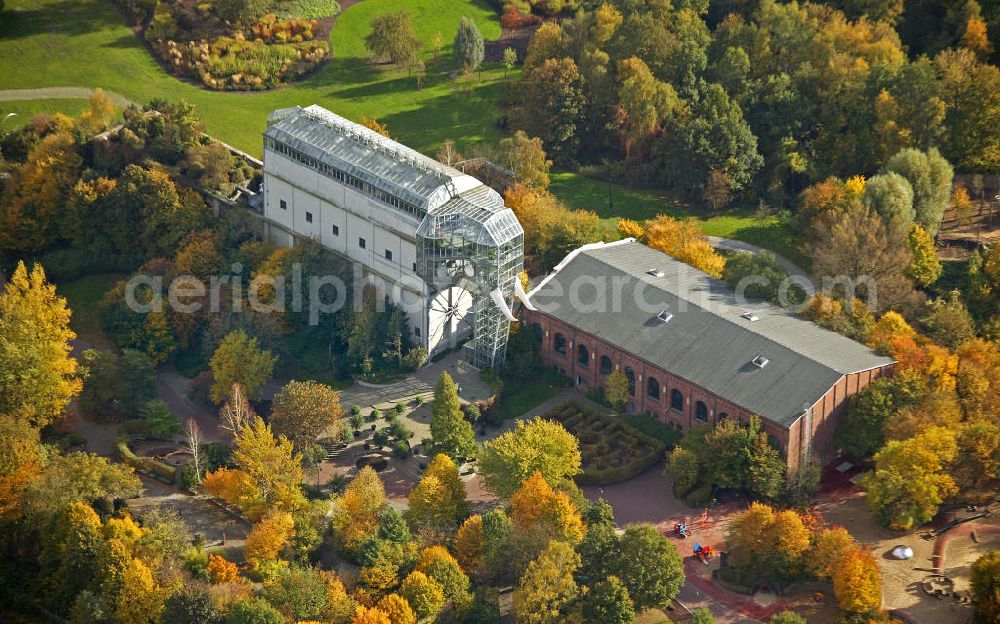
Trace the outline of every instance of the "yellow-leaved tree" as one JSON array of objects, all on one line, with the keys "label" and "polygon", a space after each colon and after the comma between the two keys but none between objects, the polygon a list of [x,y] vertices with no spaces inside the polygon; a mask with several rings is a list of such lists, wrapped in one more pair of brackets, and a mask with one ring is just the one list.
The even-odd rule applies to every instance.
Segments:
[{"label": "yellow-leaved tree", "polygon": [[275,439],[269,425],[259,416],[255,416],[249,424],[240,428],[235,437],[236,446],[232,458],[245,477],[244,491],[238,504],[253,518],[259,517],[269,510],[276,509],[292,511],[301,507],[306,503],[301,489],[302,475],[301,455],[294,452],[292,443],[282,435]]},{"label": "yellow-leaved tree", "polygon": [[572,576],[582,563],[580,557],[569,544],[553,540],[538,557],[529,564],[513,595],[513,611],[518,622],[526,624],[558,624],[566,621],[566,610],[579,594],[579,588]]},{"label": "yellow-leaved tree", "polygon": [[253,568],[257,569],[266,564],[277,561],[282,550],[294,534],[294,520],[291,514],[286,511],[275,510],[264,517],[254,525],[246,539],[244,546],[244,555],[247,561]]},{"label": "yellow-leaved tree", "polygon": [[659,215],[645,222],[644,229],[647,246],[664,252],[712,276],[721,278],[726,260],[712,248],[697,222],[693,219],[681,220],[664,215]]},{"label": "yellow-leaved tree", "polygon": [[463,570],[473,578],[482,578],[487,572],[487,567],[482,557],[484,548],[483,525],[483,517],[477,514],[467,518],[459,528],[455,540],[456,557]]},{"label": "yellow-leaved tree", "polygon": [[37,428],[44,427],[61,414],[63,410],[82,387],[77,361],[70,356],[71,348],[69,342],[77,336],[69,327],[70,312],[65,299],[57,295],[55,287],[47,282],[43,268],[37,263],[29,272],[24,263],[19,262],[5,287],[0,293],[0,413],[25,421]]},{"label": "yellow-leaved tree", "polygon": [[377,534],[380,516],[387,505],[384,486],[376,472],[371,467],[367,466],[360,470],[340,498],[335,501],[331,525],[337,540],[348,550],[352,551],[357,548],[368,538]]},{"label": "yellow-leaved tree", "polygon": [[535,472],[532,476],[525,480],[522,486],[511,498],[511,513],[514,524],[520,531],[527,532],[544,531],[548,538],[577,544],[583,537],[584,527],[580,514],[566,493],[561,491],[555,491],[546,481],[539,472]]},{"label": "yellow-leaved tree", "polygon": [[938,507],[946,497],[956,492],[957,488],[952,477],[946,470],[956,458],[958,449],[955,432],[942,427],[934,426],[907,440],[891,440],[874,456],[875,470],[865,475],[860,484],[866,492],[866,503],[884,525],[897,530],[907,530],[928,521],[937,513]]},{"label": "yellow-leaved tree", "polygon": [[841,558],[833,573],[834,592],[839,605],[843,610],[855,613],[864,613],[876,611],[881,607],[881,593],[882,585],[878,565],[871,550],[866,548],[857,548]]},{"label": "yellow-leaved tree", "polygon": [[427,527],[441,529],[452,530],[468,515],[468,504],[466,498],[466,488],[459,476],[457,467],[452,459],[443,454],[437,454],[425,471],[420,481],[409,495],[409,506],[406,516],[409,523],[415,530]]}]

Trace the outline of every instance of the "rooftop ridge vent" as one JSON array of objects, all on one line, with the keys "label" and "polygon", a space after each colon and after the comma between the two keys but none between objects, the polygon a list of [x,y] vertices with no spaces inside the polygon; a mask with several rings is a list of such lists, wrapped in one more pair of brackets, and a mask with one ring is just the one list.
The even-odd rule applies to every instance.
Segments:
[{"label": "rooftop ridge vent", "polygon": [[669,322],[673,318],[673,314],[666,310],[664,310],[658,314],[656,318],[665,323]]},{"label": "rooftop ridge vent", "polygon": [[741,317],[751,322],[759,321],[759,316],[751,312],[747,311],[742,313]]},{"label": "rooftop ridge vent", "polygon": [[752,364],[761,369],[762,369],[770,362],[767,358],[760,354],[758,354],[752,359]]},{"label": "rooftop ridge vent", "polygon": [[665,273],[661,270],[657,268],[651,268],[646,273],[654,277],[661,278],[665,276]]},{"label": "rooftop ridge vent", "polygon": [[[374,131],[366,132],[359,129],[364,127],[359,124],[353,125],[347,120],[334,118],[313,110],[301,109],[301,113],[313,121],[326,126],[340,133],[350,140],[369,147],[402,163],[406,164],[423,173],[435,177],[442,183],[451,177],[445,173],[417,160],[415,156],[404,151],[405,147],[389,137],[380,138]],[[388,144],[390,142],[400,147]]]}]

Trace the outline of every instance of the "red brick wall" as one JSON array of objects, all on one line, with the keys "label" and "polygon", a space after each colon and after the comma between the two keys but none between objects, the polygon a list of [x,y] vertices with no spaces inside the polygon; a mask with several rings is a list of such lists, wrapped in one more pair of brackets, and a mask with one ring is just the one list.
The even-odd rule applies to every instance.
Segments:
[{"label": "red brick wall", "polygon": [[[604,385],[604,375],[599,374],[602,355],[611,359],[611,370],[633,369],[635,381],[635,394],[627,409],[631,412],[649,412],[659,419],[685,431],[692,426],[715,425],[724,415],[747,423],[752,413],[682,378],[665,371],[590,334],[577,329],[538,311],[523,310],[523,318],[528,328],[537,323],[542,330],[541,361],[546,365],[555,367],[583,390]],[[846,406],[846,400],[873,380],[892,371],[890,365],[882,368],[843,376],[813,407],[811,439],[813,452],[824,463],[835,457],[833,433]],[[787,429],[764,418],[764,430],[780,444],[790,468],[797,468],[802,445],[805,419],[801,418]],[[680,390],[684,399],[681,410],[672,409],[670,400],[673,389]],[[652,376],[658,381],[659,391],[655,398],[648,395],[648,379]],[[705,404],[708,416],[704,422],[696,419],[696,406],[699,401]],[[565,337],[565,355],[558,353],[555,348],[557,333]],[[578,360],[580,344],[587,348],[587,365]]]}]

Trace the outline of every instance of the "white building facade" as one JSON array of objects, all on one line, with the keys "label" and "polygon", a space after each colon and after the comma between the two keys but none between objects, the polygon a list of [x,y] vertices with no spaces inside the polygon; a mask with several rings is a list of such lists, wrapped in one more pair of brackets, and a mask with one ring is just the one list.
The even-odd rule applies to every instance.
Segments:
[{"label": "white building facade", "polygon": [[474,339],[465,347],[469,361],[477,366],[498,366],[504,360],[513,298],[524,294],[517,277],[523,269],[523,230],[498,193],[471,177],[320,107],[279,109],[270,115],[264,137],[264,216],[269,240],[281,246],[293,246],[298,239],[309,238],[352,261],[356,274],[408,314],[412,342],[425,346],[432,355],[452,347],[469,336]]}]

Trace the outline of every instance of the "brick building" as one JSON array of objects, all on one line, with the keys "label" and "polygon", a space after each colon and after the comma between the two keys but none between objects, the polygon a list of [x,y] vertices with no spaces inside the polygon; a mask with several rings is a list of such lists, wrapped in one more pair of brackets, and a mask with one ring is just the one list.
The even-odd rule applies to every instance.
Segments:
[{"label": "brick building", "polygon": [[728,417],[746,423],[753,414],[761,416],[766,431],[776,441],[792,469],[812,453],[823,463],[835,457],[833,433],[849,398],[880,376],[890,373],[893,361],[848,338],[822,328],[796,314],[768,303],[744,302],[725,283],[631,239],[613,243],[588,245],[569,254],[528,296],[534,309],[522,309],[522,320],[540,337],[542,361],[569,377],[581,389],[604,386],[607,376],[616,369],[625,371],[632,397],[627,409],[632,412],[647,412],[683,431],[695,426],[712,426]]}]

